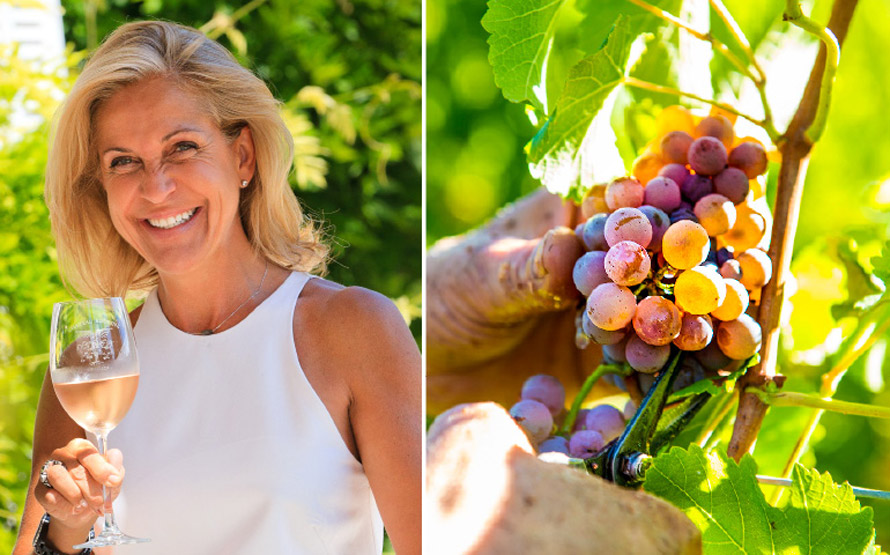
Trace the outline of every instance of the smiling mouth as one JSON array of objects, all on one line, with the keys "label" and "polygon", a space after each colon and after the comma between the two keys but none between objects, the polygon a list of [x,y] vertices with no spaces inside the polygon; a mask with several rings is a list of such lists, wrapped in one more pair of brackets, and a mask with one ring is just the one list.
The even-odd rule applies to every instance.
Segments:
[{"label": "smiling mouth", "polygon": [[187,222],[191,219],[196,212],[197,208],[189,210],[175,216],[162,219],[148,219],[146,220],[152,227],[166,230],[174,228]]}]

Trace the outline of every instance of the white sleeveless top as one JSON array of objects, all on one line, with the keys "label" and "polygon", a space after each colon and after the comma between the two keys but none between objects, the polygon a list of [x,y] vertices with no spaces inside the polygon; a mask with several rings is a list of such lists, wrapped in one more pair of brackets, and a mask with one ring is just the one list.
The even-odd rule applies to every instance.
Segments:
[{"label": "white sleeveless top", "polygon": [[150,538],[152,543],[128,547],[134,553],[192,554],[380,554],[383,540],[382,522],[364,472],[344,443],[329,413],[307,380],[300,365],[293,341],[293,314],[299,294],[311,275],[293,272],[275,292],[235,327],[210,336],[193,336],[173,327],[162,313],[155,289],[147,298],[135,328],[141,371],[137,396],[127,416],[109,436],[109,446],[123,451],[126,474],[122,493],[114,504],[117,523],[126,534]]}]

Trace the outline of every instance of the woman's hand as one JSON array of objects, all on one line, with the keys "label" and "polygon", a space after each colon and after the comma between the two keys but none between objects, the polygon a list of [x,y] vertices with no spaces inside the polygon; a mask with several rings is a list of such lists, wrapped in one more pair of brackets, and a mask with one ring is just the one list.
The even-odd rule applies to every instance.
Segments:
[{"label": "woman's hand", "polygon": [[600,361],[599,349],[580,350],[575,345],[575,310],[580,298],[572,279],[572,267],[585,250],[572,229],[581,219],[580,208],[543,190],[538,190],[504,209],[488,225],[460,237],[443,239],[429,251],[427,267],[427,411],[435,414],[461,402],[492,400],[509,407],[518,397],[522,382],[529,376],[540,373],[553,374],[564,384],[570,396]]},{"label": "woman's hand", "polygon": [[[37,501],[52,518],[48,537],[53,544],[61,548],[84,541],[97,516],[104,515],[103,486],[110,488],[110,502],[117,497],[124,475],[121,451],[114,449],[109,450],[105,459],[91,442],[82,438],[75,438],[63,447],[54,450],[49,459],[61,461],[64,465],[47,465],[47,479],[53,488],[48,488],[38,479],[34,491]],[[70,542],[65,538],[73,538]]]}]

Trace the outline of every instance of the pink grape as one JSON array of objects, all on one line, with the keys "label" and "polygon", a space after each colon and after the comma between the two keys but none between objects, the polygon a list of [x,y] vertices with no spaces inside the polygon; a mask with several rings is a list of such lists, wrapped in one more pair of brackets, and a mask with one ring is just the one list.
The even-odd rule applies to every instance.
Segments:
[{"label": "pink grape", "polygon": [[715,237],[727,232],[735,224],[736,216],[736,210],[734,204],[726,197],[720,194],[714,193],[703,197],[695,204],[694,212],[700,223],[707,231],[709,236]]},{"label": "pink grape", "polygon": [[649,296],[639,301],[632,323],[638,337],[649,345],[661,346],[670,344],[681,331],[681,315],[675,304],[666,298],[659,296]]},{"label": "pink grape", "polygon": [[621,241],[632,241],[645,248],[649,245],[652,237],[652,227],[644,213],[638,208],[620,208],[609,215],[606,222],[604,234],[607,243],[610,247]]},{"label": "pink grape", "polygon": [[677,164],[673,163],[671,164],[667,164],[660,169],[658,173],[658,176],[666,177],[674,181],[678,186],[682,188],[683,183],[689,178],[691,174],[684,164]]},{"label": "pink grape", "polygon": [[591,322],[596,326],[607,331],[614,331],[626,327],[631,321],[636,308],[636,300],[634,294],[626,287],[611,283],[606,283],[598,286],[593,290],[587,300],[586,309]]},{"label": "pink grape", "polygon": [[605,272],[612,281],[619,285],[629,286],[641,283],[648,275],[651,264],[649,256],[645,248],[632,241],[621,241],[612,246],[606,255],[604,262]]},{"label": "pink grape", "polygon": [[591,408],[585,417],[586,429],[599,432],[605,442],[609,442],[618,437],[623,433],[625,426],[625,421],[621,412],[616,408],[610,405],[602,404]]},{"label": "pink grape", "polygon": [[629,338],[635,335],[631,332],[626,334],[624,338],[615,344],[603,345],[602,348],[604,359],[616,363],[622,363],[627,362],[625,351]]},{"label": "pink grape", "polygon": [[705,348],[695,353],[695,357],[703,366],[709,370],[714,371],[720,370],[726,368],[733,360],[727,357],[719,347],[716,341],[711,341]]},{"label": "pink grape", "polygon": [[667,162],[686,165],[687,161],[687,154],[693,141],[693,137],[684,131],[671,131],[665,135],[661,142],[662,158]]},{"label": "pink grape", "polygon": [[742,314],[738,319],[724,322],[719,325],[717,332],[717,343],[725,355],[735,360],[744,360],[758,352],[760,348],[762,339],[762,331],[759,325],[753,318],[746,314]]},{"label": "pink grape", "polygon": [[711,176],[719,173],[726,167],[727,161],[727,153],[726,148],[722,142],[714,137],[706,136],[696,139],[689,148],[688,156],[689,164],[696,174]]},{"label": "pink grape", "polygon": [[763,146],[758,143],[751,141],[746,141],[737,145],[729,154],[728,161],[729,165],[738,168],[744,172],[749,179],[753,179],[766,172],[768,164],[768,160],[766,152]]},{"label": "pink grape", "polygon": [[581,256],[576,262],[573,269],[573,280],[576,287],[581,294],[585,296],[589,296],[593,289],[600,284],[609,282],[610,279],[605,270],[604,263],[606,257],[606,253],[602,251],[591,251]]},{"label": "pink grape", "polygon": [[644,200],[645,204],[655,207],[667,212],[671,212],[680,206],[681,198],[681,193],[680,186],[672,179],[668,177],[660,176],[654,178],[647,183],[644,193]]},{"label": "pink grape", "polygon": [[625,355],[628,363],[635,370],[642,373],[649,374],[655,373],[665,365],[670,355],[670,345],[657,346],[649,345],[634,334],[628,341],[625,351]]},{"label": "pink grape", "polygon": [[606,443],[603,437],[598,432],[591,430],[581,430],[573,434],[569,441],[569,446],[570,456],[576,458],[589,458],[602,450]]},{"label": "pink grape", "polygon": [[644,189],[641,183],[637,179],[629,177],[625,177],[614,180],[607,186],[605,194],[605,200],[609,209],[614,211],[619,208],[626,207],[638,207],[642,204],[644,196]]},{"label": "pink grape", "polygon": [[732,123],[724,116],[720,115],[704,117],[695,128],[695,137],[702,137],[707,136],[716,138],[721,141],[725,148],[729,148],[732,144],[735,136]]},{"label": "pink grape", "polygon": [[622,329],[611,331],[604,330],[594,325],[585,312],[582,321],[582,329],[587,336],[596,343],[600,345],[613,345],[618,343],[626,337],[627,329]]},{"label": "pink grape", "polygon": [[705,348],[711,341],[713,337],[713,323],[711,319],[708,315],[697,315],[689,313],[684,313],[682,317],[681,329],[678,335],[673,342],[680,349],[686,351],[699,351]]},{"label": "pink grape", "polygon": [[534,400],[522,400],[512,406],[510,410],[510,414],[517,423],[525,432],[533,446],[538,444],[549,436],[553,426],[553,418],[550,411],[546,405]]},{"label": "pink grape", "polygon": [[743,285],[750,291],[763,287],[771,279],[772,267],[772,263],[767,253],[755,248],[742,251],[736,258],[740,266],[742,276],[740,280]]},{"label": "pink grape", "polygon": [[520,398],[524,400],[535,400],[545,405],[554,417],[564,410],[566,394],[563,386],[559,380],[551,375],[544,374],[540,374],[529,377],[524,383],[521,390]]},{"label": "pink grape", "polygon": [[719,272],[721,276],[728,279],[741,280],[741,267],[738,261],[734,259],[731,259],[724,262],[720,267]]},{"label": "pink grape", "polygon": [[730,199],[734,204],[738,204],[744,201],[749,191],[749,179],[743,171],[735,167],[729,166],[715,176],[714,175],[713,182],[715,192],[720,194]]}]

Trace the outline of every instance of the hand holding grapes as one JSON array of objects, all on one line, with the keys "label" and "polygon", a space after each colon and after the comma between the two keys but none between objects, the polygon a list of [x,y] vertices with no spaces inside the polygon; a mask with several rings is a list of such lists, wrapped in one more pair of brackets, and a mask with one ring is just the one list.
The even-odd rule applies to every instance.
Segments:
[{"label": "hand holding grapes", "polygon": [[572,278],[572,268],[585,249],[572,230],[580,218],[580,208],[540,189],[507,207],[488,224],[463,236],[440,241],[430,252],[428,258],[428,325],[427,340],[428,362],[428,411],[436,413],[459,402],[478,400],[494,400],[510,406],[526,377],[544,371],[557,376],[570,391],[575,390],[599,361],[599,354],[593,349],[582,351],[575,346],[575,308],[580,297]]}]

